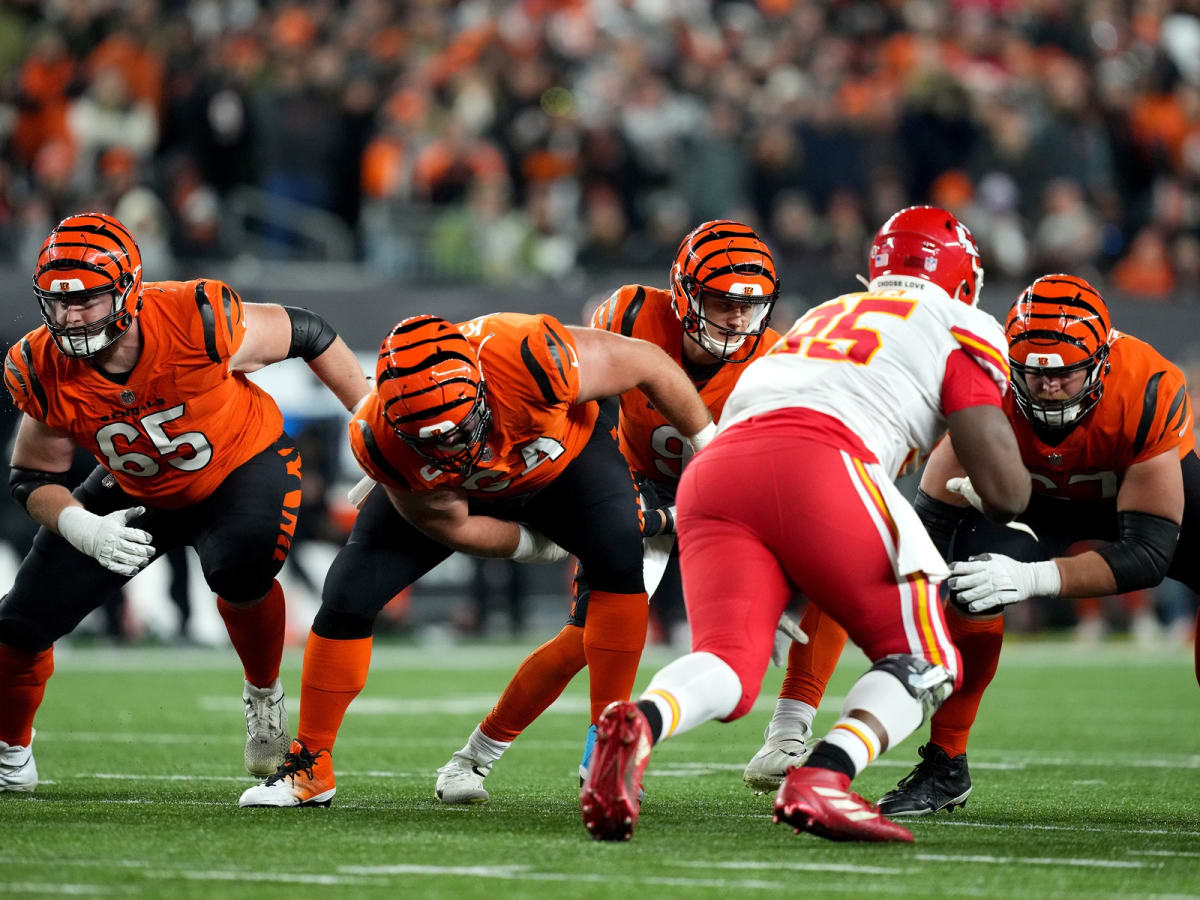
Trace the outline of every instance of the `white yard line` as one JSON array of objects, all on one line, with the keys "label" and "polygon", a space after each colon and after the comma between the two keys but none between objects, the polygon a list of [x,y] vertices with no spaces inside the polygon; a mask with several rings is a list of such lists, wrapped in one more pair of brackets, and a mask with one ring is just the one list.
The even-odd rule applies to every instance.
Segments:
[{"label": "white yard line", "polygon": [[1130,855],[1164,857],[1169,858],[1173,857],[1194,858],[1200,858],[1200,852],[1179,851],[1157,850],[1127,850],[1126,853]]},{"label": "white yard line", "polygon": [[719,862],[678,860],[665,862],[667,865],[691,868],[710,868],[730,870],[754,870],[824,872],[873,875],[895,875],[920,874],[924,871],[914,867],[902,868],[848,864],[791,862],[782,860],[762,861],[725,861]]},{"label": "white yard line", "polygon": [[57,895],[103,895],[113,893],[115,889],[105,886],[86,884],[74,884],[47,882],[7,882],[2,885],[5,893],[43,893]]},{"label": "white yard line", "polygon": [[1097,859],[1042,857],[1005,857],[985,855],[966,855],[917,853],[912,856],[918,860],[932,862],[974,863],[1012,865],[1064,866],[1090,868],[1123,869],[1161,868],[1161,864],[1151,864],[1134,861],[1127,861],[1104,859]]},{"label": "white yard line", "polygon": [[1124,834],[1163,835],[1189,837],[1200,837],[1200,831],[1188,831],[1172,829],[1127,828],[1079,825],[1048,825],[989,823],[957,821],[920,820],[920,824],[933,826],[954,827],[965,827],[1018,830],[1061,831],[1077,832],[1082,831],[1101,833]]}]

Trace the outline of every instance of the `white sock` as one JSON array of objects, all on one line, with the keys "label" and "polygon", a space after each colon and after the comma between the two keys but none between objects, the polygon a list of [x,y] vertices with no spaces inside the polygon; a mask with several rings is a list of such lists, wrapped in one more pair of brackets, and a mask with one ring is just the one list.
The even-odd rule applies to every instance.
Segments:
[{"label": "white sock", "polygon": [[653,702],[662,714],[663,728],[660,740],[689,730],[707,721],[727,717],[740,702],[743,690],[739,677],[729,665],[712,653],[700,652],[680,657],[655,674],[650,684],[640,699]]},{"label": "white sock", "polygon": [[795,737],[798,733],[805,741],[811,736],[812,726],[817,710],[812,706],[801,701],[785,698],[778,698],[774,714],[769,726],[768,739],[780,737]]},{"label": "white sock", "polygon": [[923,711],[921,705],[897,678],[883,671],[870,670],[858,680],[847,695],[843,704],[841,717],[823,740],[846,751],[855,767],[856,774],[883,752],[883,742],[873,729],[859,719],[849,715],[851,711],[860,710],[868,712],[882,725],[886,733],[886,748],[895,747],[917,729],[923,721]]},{"label": "white sock", "polygon": [[477,762],[489,766],[499,759],[510,746],[512,742],[503,742],[492,739],[483,734],[479,726],[476,726],[466,744],[460,752],[469,756]]}]

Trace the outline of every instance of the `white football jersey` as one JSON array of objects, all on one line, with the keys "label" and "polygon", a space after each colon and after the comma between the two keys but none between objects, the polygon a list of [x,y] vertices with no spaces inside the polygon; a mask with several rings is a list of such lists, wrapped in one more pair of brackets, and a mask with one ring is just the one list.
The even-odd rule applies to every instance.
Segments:
[{"label": "white football jersey", "polygon": [[1004,394],[1008,387],[1007,345],[1002,327],[990,314],[953,299],[935,285],[914,279],[880,276],[868,291],[846,294],[818,306],[803,315],[764,357],[749,364],[727,401],[720,424],[721,430],[751,417],[779,408],[800,407],[822,412],[846,424],[876,456],[883,470],[893,478],[914,470],[927,456],[948,427],[941,403],[942,386],[948,355],[961,348],[986,370]]}]

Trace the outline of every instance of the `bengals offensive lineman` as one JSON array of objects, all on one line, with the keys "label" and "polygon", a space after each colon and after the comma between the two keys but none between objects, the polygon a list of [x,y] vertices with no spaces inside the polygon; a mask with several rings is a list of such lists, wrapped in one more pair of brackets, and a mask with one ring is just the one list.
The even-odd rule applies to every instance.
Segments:
[{"label": "bengals offensive lineman", "polygon": [[[23,416],[15,442],[10,483],[14,497],[41,526],[9,592],[0,601],[0,790],[33,791],[38,781],[32,752],[33,720],[53,668],[53,644],[157,555],[174,546],[193,545],[245,671],[246,767],[253,774],[269,772],[281,761],[289,740],[279,669],[284,632],[284,598],[275,577],[286,558],[301,499],[301,461],[273,400],[243,375],[287,357],[301,356],[349,410],[369,389],[355,356],[321,318],[305,310],[246,303],[228,286],[216,280],[143,283],[140,253],[131,233],[110,215],[91,213],[67,217],[51,232],[40,250],[33,286],[45,323],[12,346],[4,362],[4,382]],[[77,446],[90,451],[100,464],[73,495],[63,484]]]},{"label": "bengals offensive lineman", "polygon": [[586,328],[565,327],[552,316],[500,313],[455,325],[432,315],[401,321],[382,342],[375,390],[350,425],[351,443],[360,466],[383,488],[368,495],[347,545],[340,551],[326,578],[321,606],[306,645],[298,736],[275,775],[241,795],[240,806],[327,806],[336,791],[330,752],[346,709],[366,682],[375,616],[391,598],[455,551],[525,561],[552,561],[573,553],[590,575],[592,607],[583,636],[594,716],[612,701],[629,697],[645,637],[648,612],[641,565],[642,521],[636,490],[609,423],[599,414],[596,400],[639,387],[695,449],[716,430],[708,411],[685,374],[660,349],[645,341]]},{"label": "bengals offensive lineman", "polygon": [[1004,522],[1025,508],[1030,488],[1011,429],[1000,408],[1008,374],[1000,325],[974,306],[982,278],[977,249],[967,229],[945,210],[920,206],[896,213],[877,234],[871,252],[869,289],[830,300],[802,316],[765,357],[750,364],[727,400],[718,437],[684,469],[678,492],[678,528],[682,573],[694,651],[658,671],[638,701],[613,704],[598,722],[597,748],[580,799],[584,825],[597,840],[628,840],[641,812],[637,792],[654,743],[714,719],[729,721],[747,713],[759,693],[780,613],[799,590],[849,633],[873,664],[848,692],[841,718],[803,766],[791,769],[775,800],[776,820],[836,840],[911,841],[913,836],[850,790],[850,780],[876,757],[915,730],[949,695],[957,681],[958,655],[947,636],[935,585],[947,574],[944,562],[892,480],[929,452],[948,427],[990,515]]},{"label": "bengals offensive lineman", "polygon": [[[966,504],[975,498],[949,443],[935,449],[922,478],[916,508],[945,558],[954,560],[946,619],[963,659],[963,684],[933,717],[930,740],[919,752],[923,761],[878,803],[888,816],[920,816],[964,805],[972,790],[965,750],[982,696],[995,674],[1003,638],[1002,608],[1031,596],[1074,598],[1113,594],[1157,585],[1166,575],[1200,591],[1200,551],[1190,544],[1200,533],[1200,461],[1195,454],[1192,413],[1183,373],[1145,342],[1111,328],[1109,313],[1101,295],[1084,279],[1058,273],[1037,279],[1021,294],[1007,316],[1006,330],[1014,388],[1004,403],[1033,483],[1032,503],[1020,518],[1038,537],[992,525]],[[837,658],[836,648],[819,656],[829,662],[826,670],[792,672],[797,679],[824,681]],[[1088,540],[1105,542],[1099,549],[1064,557],[1071,545]]]},{"label": "bengals offensive lineman", "polygon": [[[671,270],[669,291],[635,284],[621,287],[596,309],[590,327],[645,340],[662,348],[689,376],[715,421],[746,363],[763,356],[779,337],[767,324],[780,289],[770,251],[753,230],[737,222],[722,220],[703,223],[683,238]],[[439,771],[435,792],[443,803],[482,803],[490,798],[482,782],[505,750],[560,694],[586,663],[584,639],[590,590],[588,572],[581,566],[575,578],[575,597],[566,627],[522,662],[493,709]],[[688,447],[686,439],[639,389],[621,394],[618,429],[621,452],[632,468],[644,501],[646,587],[661,603],[667,593],[682,606],[682,589],[674,543],[674,496]],[[581,777],[586,773],[596,734],[592,723],[581,765]]]}]

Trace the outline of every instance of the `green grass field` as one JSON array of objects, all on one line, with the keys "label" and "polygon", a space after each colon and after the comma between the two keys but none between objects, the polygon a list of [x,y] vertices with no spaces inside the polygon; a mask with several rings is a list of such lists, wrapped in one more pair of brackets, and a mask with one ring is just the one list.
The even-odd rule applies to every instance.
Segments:
[{"label": "green grass field", "polygon": [[[1037,642],[1008,646],[974,733],[970,754],[975,791],[966,809],[914,824],[915,845],[835,845],[770,823],[771,797],[753,795],[741,784],[741,768],[757,748],[781,675],[773,669],[756,712],[732,725],[711,724],[660,745],[646,777],[648,796],[633,842],[611,846],[591,841],[579,820],[576,768],[587,717],[584,677],[510,751],[486,781],[493,801],[474,808],[444,808],[433,796],[434,769],[460,746],[507,680],[526,647],[377,648],[370,684],[348,715],[337,745],[338,794],[331,809],[239,810],[236,798],[251,781],[241,769],[240,675],[232,651],[63,650],[38,719],[35,751],[43,784],[34,795],[0,795],[0,894],[6,896],[85,895],[280,897],[316,893],[355,897],[671,897],[790,896],[1200,897],[1200,699],[1188,654],[1138,651],[1122,644],[1092,650]],[[910,769],[922,734],[894,749],[855,782],[862,794],[876,798]],[[849,652],[833,681],[817,732],[831,725],[841,695],[865,666],[861,655]],[[293,722],[298,711],[299,656],[288,654],[284,675]],[[670,657],[648,651],[639,686]]]}]

